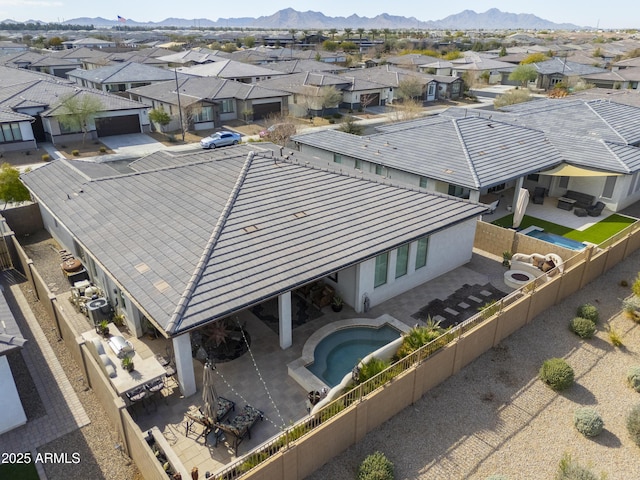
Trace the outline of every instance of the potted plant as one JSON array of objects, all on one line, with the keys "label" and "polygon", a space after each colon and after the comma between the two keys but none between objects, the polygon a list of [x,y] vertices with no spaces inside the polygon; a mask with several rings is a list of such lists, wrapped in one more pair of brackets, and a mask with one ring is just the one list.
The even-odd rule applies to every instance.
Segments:
[{"label": "potted plant", "polygon": [[134,363],[132,357],[126,355],[122,358],[121,362],[122,368],[129,372],[131,372],[134,368]]},{"label": "potted plant", "polygon": [[509,267],[510,265],[510,261],[512,258],[513,254],[510,251],[506,251],[502,253],[503,258],[502,265],[506,267]]},{"label": "potted plant", "polygon": [[331,306],[331,307],[334,312],[339,312],[342,310],[344,303],[343,299],[338,295],[334,295],[332,299]]},{"label": "potted plant", "polygon": [[109,331],[108,320],[107,321],[106,319],[101,321],[98,325],[97,330],[98,328],[98,333],[105,337],[108,337],[110,333]]}]

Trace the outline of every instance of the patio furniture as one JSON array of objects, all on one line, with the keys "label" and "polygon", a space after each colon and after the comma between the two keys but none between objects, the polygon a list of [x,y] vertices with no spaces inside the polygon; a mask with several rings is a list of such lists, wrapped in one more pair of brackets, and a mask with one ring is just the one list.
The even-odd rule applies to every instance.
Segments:
[{"label": "patio furniture", "polygon": [[559,197],[558,199],[557,208],[569,211],[573,208],[576,203],[576,201],[577,200],[566,197]]},{"label": "patio furniture", "polygon": [[218,397],[218,403],[216,411],[216,418],[214,419],[205,415],[200,408],[196,410],[186,412],[187,421],[185,423],[185,436],[188,436],[191,431],[192,433],[194,424],[198,424],[204,427],[203,430],[196,438],[197,439],[202,436],[206,439],[208,435],[215,427],[217,422],[222,421],[231,411],[235,411],[235,402],[234,402],[223,397]]},{"label": "patio furniture", "polygon": [[215,434],[215,447],[223,433],[228,434],[231,438],[231,445],[234,449],[235,456],[237,456],[238,447],[246,437],[251,438],[251,429],[258,420],[263,420],[264,416],[263,412],[247,404],[238,415],[233,418],[230,422],[215,423],[215,427],[220,431]]},{"label": "patio furniture", "polygon": [[313,294],[312,303],[320,309],[330,304],[335,294],[334,288],[328,285],[323,285],[323,287]]},{"label": "patio furniture", "polygon": [[574,215],[578,216],[579,217],[586,217],[587,215],[587,210],[583,208],[575,208],[574,211]]},{"label": "patio furniture", "polygon": [[532,200],[534,204],[543,204],[544,202],[544,198],[546,189],[543,187],[535,187],[532,197]]},{"label": "patio furniture", "polygon": [[595,200],[595,196],[588,194],[571,190],[567,190],[563,197],[564,198],[575,200],[574,207],[579,208],[588,208],[593,204]]},{"label": "patio furniture", "polygon": [[498,206],[500,202],[500,198],[498,198],[498,199],[488,205],[489,209],[489,211],[485,214],[488,215],[493,214]]},{"label": "patio furniture", "polygon": [[588,215],[592,217],[596,217],[600,216],[605,206],[604,202],[598,201],[595,205],[586,208],[586,211]]}]

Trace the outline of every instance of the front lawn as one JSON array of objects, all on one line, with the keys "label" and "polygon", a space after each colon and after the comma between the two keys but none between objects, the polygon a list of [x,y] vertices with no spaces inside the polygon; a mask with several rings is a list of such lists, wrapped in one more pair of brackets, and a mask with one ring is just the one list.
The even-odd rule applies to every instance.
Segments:
[{"label": "front lawn", "polygon": [[[524,229],[533,225],[543,228],[545,231],[570,238],[582,242],[589,242],[597,245],[601,243],[630,225],[637,221],[633,218],[616,214],[614,214],[581,231],[573,229],[537,218],[525,215],[519,228]],[[491,223],[506,228],[511,228],[513,221],[513,214],[510,214]]]}]

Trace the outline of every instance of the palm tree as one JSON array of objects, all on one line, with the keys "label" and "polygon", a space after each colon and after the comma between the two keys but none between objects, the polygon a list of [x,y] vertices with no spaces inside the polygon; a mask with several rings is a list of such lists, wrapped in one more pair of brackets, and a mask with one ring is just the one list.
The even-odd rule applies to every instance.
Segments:
[{"label": "palm tree", "polygon": [[335,36],[336,32],[337,34],[337,29],[333,28],[332,27],[329,31],[329,33],[331,36],[332,41],[334,40]]},{"label": "palm tree", "polygon": [[370,33],[372,37],[372,41],[375,41],[375,38],[379,31],[378,29],[372,29],[371,28]]},{"label": "palm tree", "polygon": [[363,28],[359,28],[358,27],[357,32],[359,35],[359,40],[362,41],[362,37],[365,31],[365,29]]},{"label": "palm tree", "polygon": [[391,30],[389,28],[385,28],[384,30],[383,28],[383,32],[385,43],[387,40],[387,38],[390,33],[391,35]]},{"label": "palm tree", "polygon": [[347,39],[349,38],[353,30],[352,28],[344,28],[344,32]]}]

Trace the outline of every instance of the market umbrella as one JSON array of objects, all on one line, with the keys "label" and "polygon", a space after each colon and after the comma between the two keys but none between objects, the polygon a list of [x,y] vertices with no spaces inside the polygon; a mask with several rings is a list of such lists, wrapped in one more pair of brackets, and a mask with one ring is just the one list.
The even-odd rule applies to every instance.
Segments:
[{"label": "market umbrella", "polygon": [[214,384],[214,364],[208,361],[204,364],[203,379],[203,390],[202,394],[203,406],[203,412],[208,418],[212,418],[214,422],[217,420],[217,410],[218,398]]},{"label": "market umbrella", "polygon": [[518,228],[520,225],[524,216],[525,211],[529,201],[529,193],[527,189],[521,188],[518,196],[514,211],[513,218],[513,228]]}]

